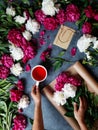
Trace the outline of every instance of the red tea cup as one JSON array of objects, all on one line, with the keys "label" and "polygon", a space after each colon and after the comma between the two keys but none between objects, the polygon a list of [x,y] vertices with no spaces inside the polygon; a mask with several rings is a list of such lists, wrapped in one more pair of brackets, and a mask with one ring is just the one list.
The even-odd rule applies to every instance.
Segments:
[{"label": "red tea cup", "polygon": [[32,79],[36,81],[36,86],[39,86],[39,83],[45,80],[47,76],[47,71],[45,67],[41,65],[37,65],[33,67],[31,71],[31,75]]}]

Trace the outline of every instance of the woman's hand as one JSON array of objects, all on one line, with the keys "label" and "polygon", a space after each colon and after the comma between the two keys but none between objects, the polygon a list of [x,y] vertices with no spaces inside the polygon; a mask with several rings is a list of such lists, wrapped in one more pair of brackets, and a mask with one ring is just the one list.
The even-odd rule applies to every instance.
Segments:
[{"label": "woman's hand", "polygon": [[35,105],[37,105],[41,104],[41,94],[39,90],[39,87],[38,87],[34,85],[32,88],[31,93],[31,95],[34,101]]},{"label": "woman's hand", "polygon": [[77,103],[74,103],[74,115],[79,124],[86,122],[84,121],[85,119],[85,112],[87,108],[87,103],[85,98],[83,97],[79,97],[80,103],[79,109]]}]

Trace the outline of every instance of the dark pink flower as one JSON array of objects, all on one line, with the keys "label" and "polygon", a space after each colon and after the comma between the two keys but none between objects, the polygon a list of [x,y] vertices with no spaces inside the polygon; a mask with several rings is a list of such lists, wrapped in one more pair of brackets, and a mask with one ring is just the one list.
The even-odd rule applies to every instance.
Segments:
[{"label": "dark pink flower", "polygon": [[66,18],[65,11],[62,9],[61,8],[56,16],[57,19],[59,24],[63,24],[66,20]]},{"label": "dark pink flower", "polygon": [[31,46],[27,46],[27,47],[24,51],[24,56],[22,61],[24,62],[22,63],[25,63],[29,60],[34,58],[36,54],[36,52],[35,47]]},{"label": "dark pink flower", "polygon": [[2,54],[1,61],[1,62],[5,67],[10,68],[11,68],[14,62],[12,57],[6,54],[4,54],[3,56]]},{"label": "dark pink flower", "polygon": [[82,27],[82,32],[85,34],[90,34],[92,31],[92,27],[91,23],[87,22],[85,22]]},{"label": "dark pink flower", "polygon": [[19,114],[20,113],[24,112],[23,111],[22,107],[21,109],[18,109]]},{"label": "dark pink flower", "polygon": [[23,37],[21,33],[18,29],[11,29],[8,33],[7,38],[10,42],[19,47],[21,47],[22,43],[22,37]]},{"label": "dark pink flower", "polygon": [[82,79],[77,75],[73,76],[70,76],[68,80],[69,80],[69,83],[75,85],[73,86],[78,86],[82,85]]},{"label": "dark pink flower", "polygon": [[20,114],[16,115],[16,116],[13,120],[14,125],[12,129],[13,130],[25,130],[25,129],[27,126],[27,120],[25,116],[21,114]]},{"label": "dark pink flower", "polygon": [[30,14],[28,10],[25,10],[24,13],[25,18],[26,16],[26,20],[28,20],[30,18]]},{"label": "dark pink flower", "polygon": [[46,44],[44,37],[40,37],[39,40],[39,44],[42,45]]},{"label": "dark pink flower", "polygon": [[11,89],[10,92],[10,98],[12,102],[18,102],[21,98],[23,94],[23,91],[22,91],[15,89]]},{"label": "dark pink flower", "polygon": [[93,18],[94,12],[91,6],[88,6],[84,11],[87,17],[89,18]]},{"label": "dark pink flower", "polygon": [[67,21],[72,22],[77,22],[75,21],[79,20],[80,16],[80,12],[77,6],[73,4],[69,4],[66,9],[66,15]]},{"label": "dark pink flower", "polygon": [[26,71],[30,71],[31,69],[31,68],[30,64],[27,64],[25,69]]},{"label": "dark pink flower", "polygon": [[52,48],[51,47],[50,45],[46,50],[42,52],[40,56],[41,60],[45,62],[46,61],[46,57],[47,58],[50,56]]},{"label": "dark pink flower", "polygon": [[16,85],[19,90],[23,91],[24,90],[24,86],[22,80],[18,80],[17,84]]},{"label": "dark pink flower", "polygon": [[41,30],[43,31],[40,31],[40,37],[43,37],[44,36],[46,31],[45,30]]},{"label": "dark pink flower", "polygon": [[96,13],[94,13],[94,17],[93,17],[97,22],[98,20],[98,12]]},{"label": "dark pink flower", "polygon": [[74,46],[71,50],[71,55],[74,56],[76,55],[76,52],[77,50]]},{"label": "dark pink flower", "polygon": [[44,27],[48,30],[55,30],[56,29],[58,24],[56,19],[52,17],[48,17],[50,18],[45,18],[44,22],[43,23]]},{"label": "dark pink flower", "polygon": [[6,67],[1,65],[0,68],[0,78],[2,79],[6,79],[10,73],[10,70]]},{"label": "dark pink flower", "polygon": [[56,85],[55,83],[55,90],[57,91],[61,91],[61,90],[64,86],[64,84],[60,82],[59,81]]},{"label": "dark pink flower", "polygon": [[35,13],[36,20],[41,23],[43,23],[43,22],[46,17],[46,16],[43,12],[42,10],[37,10]]}]

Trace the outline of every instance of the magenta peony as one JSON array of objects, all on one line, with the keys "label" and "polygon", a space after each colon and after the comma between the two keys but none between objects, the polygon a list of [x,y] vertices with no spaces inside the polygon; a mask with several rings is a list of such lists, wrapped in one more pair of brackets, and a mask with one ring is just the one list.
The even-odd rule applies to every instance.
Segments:
[{"label": "magenta peony", "polygon": [[74,56],[76,55],[76,52],[77,50],[74,46],[71,50],[71,55]]},{"label": "magenta peony", "polygon": [[30,17],[29,11],[27,10],[24,11],[24,15],[26,18],[27,21]]},{"label": "magenta peony", "polygon": [[25,129],[27,126],[27,120],[25,116],[21,114],[17,114],[19,115],[15,115],[17,116],[13,119],[14,125],[12,129],[13,130],[25,130]]},{"label": "magenta peony", "polygon": [[9,41],[10,42],[15,45],[19,47],[21,47],[22,43],[22,37],[23,37],[21,33],[18,29],[13,29],[9,31],[7,37],[7,38]]},{"label": "magenta peony", "polygon": [[62,8],[61,10],[59,10],[58,14],[56,16],[57,19],[59,24],[64,24],[65,20],[66,22],[66,17],[65,12]]},{"label": "magenta peony", "polygon": [[2,79],[6,79],[10,73],[10,70],[6,67],[1,65],[0,68],[0,78]]},{"label": "magenta peony", "polygon": [[80,16],[80,12],[77,6],[73,4],[69,4],[66,9],[66,17],[67,21],[72,22],[77,22],[75,21],[79,20]]},{"label": "magenta peony", "polygon": [[73,85],[75,86],[79,86],[82,85],[82,79],[77,75],[73,75],[75,76],[70,76],[68,80],[70,80],[68,82]]},{"label": "magenta peony", "polygon": [[25,71],[30,71],[31,69],[31,68],[30,64],[27,64],[25,68]]},{"label": "magenta peony", "polygon": [[36,20],[41,23],[43,23],[45,18],[46,18],[46,16],[43,12],[42,10],[37,10],[35,13]]},{"label": "magenta peony", "polygon": [[89,18],[93,18],[94,12],[91,6],[88,6],[84,11],[87,17]]},{"label": "magenta peony", "polygon": [[53,30],[57,28],[58,23],[56,19],[52,17],[48,17],[50,18],[45,18],[44,22],[43,23],[44,27],[48,30]]},{"label": "magenta peony", "polygon": [[85,22],[82,27],[82,32],[85,34],[90,34],[92,31],[92,27],[91,23],[87,22]]},{"label": "magenta peony", "polygon": [[51,47],[50,45],[46,50],[41,53],[40,58],[41,60],[45,62],[46,61],[46,57],[47,58],[50,56],[52,48]]},{"label": "magenta peony", "polygon": [[98,11],[96,14],[95,12],[93,17],[97,22],[98,20]]},{"label": "magenta peony", "polygon": [[18,102],[21,98],[23,94],[23,91],[22,91],[15,89],[11,89],[10,92],[10,97],[11,101],[16,102]]},{"label": "magenta peony", "polygon": [[17,84],[16,85],[19,90],[23,91],[24,90],[24,86],[22,80],[18,80]]},{"label": "magenta peony", "polygon": [[5,67],[10,68],[11,68],[14,62],[12,57],[6,54],[4,54],[3,56],[2,54],[1,61],[1,62]]},{"label": "magenta peony", "polygon": [[22,61],[24,62],[22,63],[25,63],[29,60],[34,58],[36,54],[36,51],[34,47],[32,46],[27,46],[27,47],[24,51],[24,56]]}]

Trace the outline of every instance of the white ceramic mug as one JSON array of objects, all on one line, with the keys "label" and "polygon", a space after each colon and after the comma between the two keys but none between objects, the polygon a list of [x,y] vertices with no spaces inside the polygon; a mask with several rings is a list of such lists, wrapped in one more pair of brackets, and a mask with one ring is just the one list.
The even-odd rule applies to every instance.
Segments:
[{"label": "white ceramic mug", "polygon": [[31,71],[31,75],[32,79],[36,81],[36,86],[39,86],[39,83],[45,80],[47,76],[47,71],[45,67],[41,65],[37,65],[33,67]]}]

